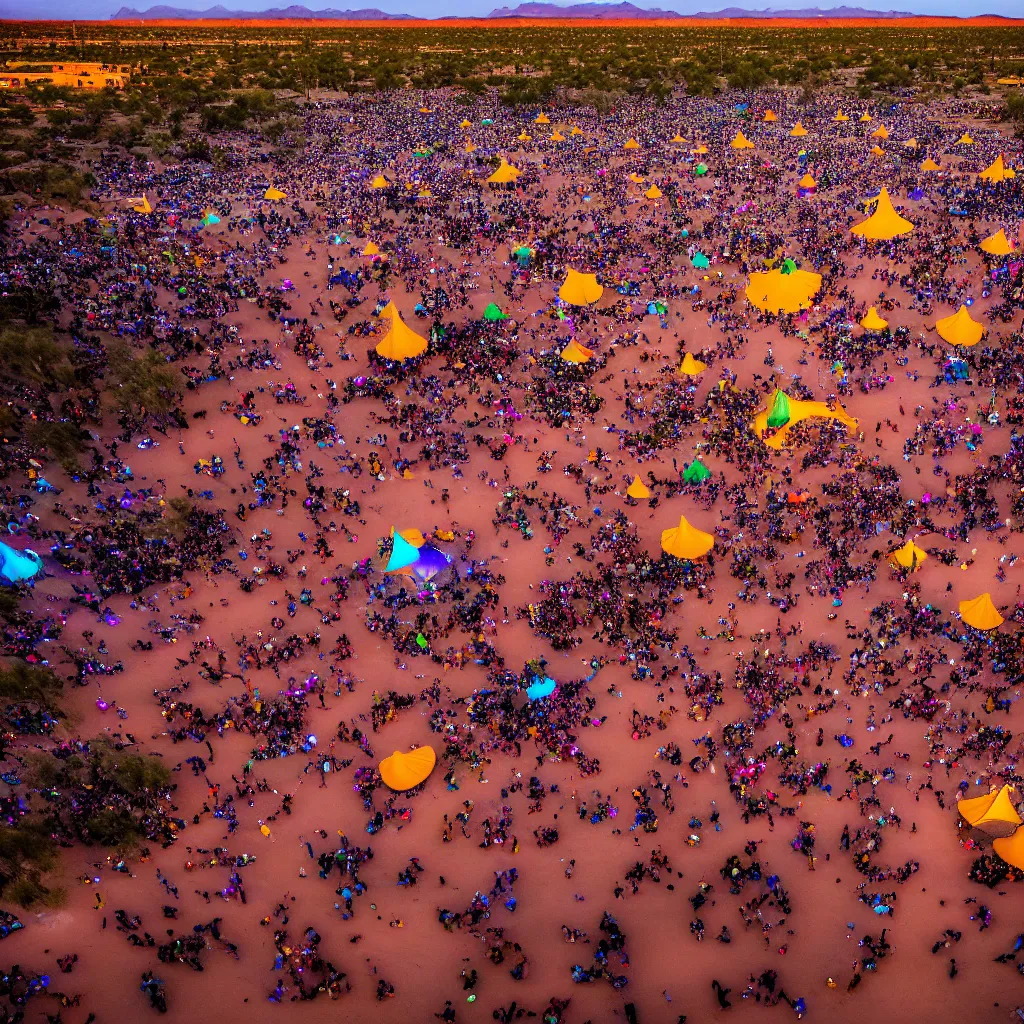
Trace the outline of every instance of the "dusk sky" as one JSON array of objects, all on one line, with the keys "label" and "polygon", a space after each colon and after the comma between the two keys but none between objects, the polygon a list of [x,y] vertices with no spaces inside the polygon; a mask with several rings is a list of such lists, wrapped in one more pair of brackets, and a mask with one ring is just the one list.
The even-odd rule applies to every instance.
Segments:
[{"label": "dusk sky", "polygon": [[[123,5],[144,10],[160,2],[180,8],[201,10],[215,5],[219,0],[124,0],[73,0],[0,0],[0,18],[107,19]],[[515,6],[517,0],[424,0],[305,0],[304,5],[313,10],[326,8],[347,9],[374,7],[390,12],[435,17],[441,15],[482,16],[499,6]],[[1017,16],[1021,14],[1020,0],[983,0],[968,11],[959,0],[908,0],[887,4],[863,0],[846,0],[848,5],[881,10],[897,9],[915,13],[962,16],[966,13]],[[654,7],[686,13],[718,10],[728,6],[745,7],[749,9],[795,9],[814,6],[813,0],[766,4],[761,0],[677,0],[658,2],[634,1],[639,7]],[[221,0],[220,5],[230,9],[260,10],[272,7],[287,7],[292,0]],[[820,7],[839,6],[819,0]]]}]

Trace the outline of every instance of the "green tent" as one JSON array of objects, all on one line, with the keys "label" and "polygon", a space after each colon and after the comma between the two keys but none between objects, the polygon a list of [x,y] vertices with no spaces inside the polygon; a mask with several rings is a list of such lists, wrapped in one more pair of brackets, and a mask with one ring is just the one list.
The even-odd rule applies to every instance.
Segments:
[{"label": "green tent", "polygon": [[508,318],[494,302],[490,302],[483,313],[483,319],[490,321],[500,321]]},{"label": "green tent", "polygon": [[712,475],[712,471],[698,459],[694,459],[687,467],[683,474],[684,481],[688,483],[698,484],[702,482]]},{"label": "green tent", "polygon": [[797,266],[793,258],[787,257],[784,261],[780,269],[781,273],[787,275],[791,274],[797,270]]},{"label": "green tent", "polygon": [[768,426],[775,428],[783,426],[789,422],[791,415],[789,397],[782,391],[777,389],[774,396],[772,406],[767,421]]},{"label": "green tent", "polygon": [[707,257],[702,253],[698,251],[692,258],[691,261],[693,267],[701,269],[705,269],[709,267],[710,263]]},{"label": "green tent", "polygon": [[530,247],[523,245],[514,250],[512,254],[520,264],[521,266],[525,267],[533,255],[533,251]]},{"label": "green tent", "polygon": [[696,176],[701,176],[705,175],[708,171],[707,165],[703,163],[698,164],[695,170]]}]

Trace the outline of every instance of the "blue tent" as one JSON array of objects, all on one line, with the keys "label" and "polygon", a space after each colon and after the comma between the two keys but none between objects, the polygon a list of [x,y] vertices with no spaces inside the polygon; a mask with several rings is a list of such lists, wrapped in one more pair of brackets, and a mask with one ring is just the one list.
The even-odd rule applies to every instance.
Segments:
[{"label": "blue tent", "polygon": [[554,691],[557,684],[553,679],[545,675],[543,677],[535,675],[534,681],[527,689],[527,696],[531,701],[544,698],[550,696]]},{"label": "blue tent", "polygon": [[393,572],[405,568],[416,563],[420,557],[420,550],[403,538],[400,533],[395,532],[393,536],[393,548],[385,572]]}]

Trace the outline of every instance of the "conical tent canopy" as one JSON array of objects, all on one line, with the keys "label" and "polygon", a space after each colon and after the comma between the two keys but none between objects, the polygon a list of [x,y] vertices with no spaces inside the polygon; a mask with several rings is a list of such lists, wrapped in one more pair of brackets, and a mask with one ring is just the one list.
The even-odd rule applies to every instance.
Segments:
[{"label": "conical tent canopy", "polygon": [[705,163],[701,162],[696,166],[695,171],[696,176],[702,176],[708,173],[708,168]]},{"label": "conical tent canopy", "polygon": [[419,559],[419,549],[411,543],[399,532],[395,530],[392,537],[393,544],[392,551],[384,572],[395,572],[413,564]]},{"label": "conical tent canopy", "polygon": [[815,189],[817,186],[817,182],[810,173],[805,173],[798,183],[798,188],[805,190]]},{"label": "conical tent canopy", "polygon": [[1020,870],[1024,870],[1024,829],[1018,829],[1010,838],[996,838],[993,842],[993,849],[998,856],[1008,864]]},{"label": "conical tent canopy", "polygon": [[887,129],[883,124],[869,135],[872,138],[885,140],[889,138],[889,133]]},{"label": "conical tent canopy", "polygon": [[405,324],[400,315],[396,312],[391,318],[391,326],[384,338],[379,342],[375,348],[376,353],[382,357],[394,361],[401,361],[418,357],[426,351],[428,346],[428,341]]},{"label": "conical tent canopy", "polygon": [[389,788],[396,791],[405,791],[411,789],[425,781],[434,769],[436,762],[436,754],[431,746],[423,746],[406,753],[397,751],[380,762],[378,767],[382,779]]},{"label": "conical tent canopy", "polygon": [[966,624],[976,629],[985,631],[997,628],[1004,620],[993,603],[990,594],[986,592],[971,600],[959,602],[959,610],[961,618]]},{"label": "conical tent canopy", "polygon": [[504,184],[514,182],[522,173],[519,169],[509,164],[506,159],[502,156],[498,167],[487,179],[488,183]]},{"label": "conical tent canopy", "polygon": [[740,150],[754,148],[754,143],[749,140],[743,135],[742,131],[738,131],[735,137],[731,140],[730,147],[735,150]]},{"label": "conical tent canopy", "polygon": [[1008,255],[1014,251],[1014,247],[1001,227],[997,232],[983,240],[979,246],[981,250],[991,255],[1002,256]]},{"label": "conical tent canopy", "polygon": [[683,144],[686,140],[682,136],[677,133],[675,137],[669,141],[673,144]]},{"label": "conical tent canopy", "polygon": [[778,120],[777,115],[771,110],[769,109],[764,112],[763,120],[766,122],[774,122]]},{"label": "conical tent canopy", "polygon": [[471,141],[467,140],[464,147],[464,152],[469,153],[475,152],[478,147]]},{"label": "conical tent canopy", "polygon": [[583,364],[590,361],[594,355],[594,351],[582,345],[574,339],[560,352],[561,359],[567,362],[578,365]]},{"label": "conical tent canopy", "polygon": [[381,190],[386,189],[391,185],[383,175],[377,175],[371,182],[370,188],[374,190]]},{"label": "conical tent canopy", "polygon": [[920,170],[926,172],[936,171],[941,169],[939,164],[930,157],[927,157],[920,165]]},{"label": "conical tent canopy", "polygon": [[1011,836],[1023,822],[1013,801],[1014,789],[1005,783],[999,790],[981,796],[957,801],[957,808],[960,815],[971,827],[989,838],[1005,838]]},{"label": "conical tent canopy", "polygon": [[967,346],[974,346],[981,340],[984,330],[983,325],[972,318],[965,305],[961,305],[958,311],[954,314],[941,319],[936,323],[936,330],[941,338],[951,344]]},{"label": "conical tent canopy", "polygon": [[746,291],[747,298],[756,307],[764,311],[774,313],[795,313],[812,305],[814,297],[821,288],[822,276],[816,273],[797,269],[786,274],[785,268],[777,268],[771,271],[752,273]]},{"label": "conical tent canopy", "polygon": [[468,119],[464,119],[460,124],[460,128],[464,129],[472,127],[471,123]]},{"label": "conical tent canopy", "polygon": [[537,114],[539,115],[534,119],[534,123],[541,124],[550,124],[550,118],[542,111]]},{"label": "conical tent canopy", "polygon": [[525,142],[530,141],[532,137],[524,131],[516,137],[518,141]]},{"label": "conical tent canopy", "polygon": [[381,251],[374,241],[369,240],[362,251],[362,256],[372,256],[379,255]]},{"label": "conical tent canopy", "polygon": [[136,212],[144,214],[149,214],[153,212],[153,208],[149,202],[147,197],[145,195],[128,201],[132,204],[132,209]]},{"label": "conical tent canopy", "polygon": [[877,144],[871,148],[870,152],[873,156],[880,157],[885,155],[885,151],[879,147]]},{"label": "conical tent canopy", "polygon": [[793,127],[789,133],[790,137],[802,137],[808,135],[808,131],[799,120]]},{"label": "conical tent canopy", "polygon": [[640,500],[648,498],[652,495],[650,489],[642,483],[639,476],[635,476],[633,480],[627,489],[626,494],[632,498]]},{"label": "conical tent canopy", "polygon": [[558,143],[566,141],[566,137],[563,135],[556,129],[550,136],[550,141]]},{"label": "conical tent canopy", "polygon": [[1015,177],[1015,172],[1005,164],[1001,154],[993,162],[993,163],[979,174],[980,178],[990,182],[997,183],[1009,180]]},{"label": "conical tent canopy", "polygon": [[904,569],[916,570],[928,557],[927,553],[916,545],[912,540],[907,540],[903,545],[890,553],[889,560]]},{"label": "conical tent canopy", "polygon": [[838,110],[832,119],[836,122],[846,122],[850,120],[849,116],[845,114],[842,110]]},{"label": "conical tent canopy", "polygon": [[957,141],[956,145],[973,145],[974,141],[972,137],[967,133],[965,132]]},{"label": "conical tent canopy", "polygon": [[0,579],[9,584],[17,584],[33,578],[42,570],[42,560],[35,552],[27,549],[23,551],[15,549],[0,540]]},{"label": "conical tent canopy", "polygon": [[624,144],[623,148],[627,150],[635,150],[640,148],[640,144],[638,143],[636,139],[631,137]]},{"label": "conical tent canopy", "polygon": [[859,323],[866,331],[878,332],[885,330],[888,326],[888,322],[877,313],[875,306],[871,306],[866,314]]},{"label": "conical tent canopy", "polygon": [[285,194],[286,193],[272,186],[266,189],[263,198],[272,201],[279,201],[285,199]]},{"label": "conical tent canopy", "polygon": [[692,151],[693,154],[698,155],[704,155],[709,152],[708,147],[702,143],[696,148]]},{"label": "conical tent canopy", "polygon": [[686,468],[683,474],[684,481],[691,484],[698,484],[702,482],[712,475],[711,470],[698,459],[694,459]]},{"label": "conical tent canopy", "polygon": [[912,231],[914,227],[912,223],[900,216],[896,211],[886,188],[883,186],[878,197],[875,211],[865,220],[853,226],[850,231],[856,235],[872,240],[887,240]]},{"label": "conical tent canopy", "polygon": [[659,187],[653,183],[650,188],[645,193],[645,198],[652,199],[662,198],[663,194]]},{"label": "conical tent canopy", "polygon": [[564,301],[573,305],[588,305],[598,302],[603,294],[604,289],[597,281],[595,273],[581,273],[569,267],[565,281],[559,288],[558,295]]},{"label": "conical tent canopy", "polygon": [[484,311],[483,318],[489,321],[499,321],[507,319],[507,315],[493,302],[490,302]]},{"label": "conical tent canopy", "polygon": [[684,356],[679,368],[679,373],[689,376],[696,376],[703,372],[707,369],[707,364],[704,362],[695,358],[691,353],[687,352]]},{"label": "conical tent canopy", "polygon": [[788,395],[780,389],[777,389],[774,395],[771,408],[767,420],[767,425],[771,427],[776,428],[783,426],[789,422],[791,414],[790,409],[790,401]]},{"label": "conical tent canopy", "polygon": [[694,560],[707,554],[712,548],[714,544],[714,536],[690,525],[683,515],[678,526],[663,531],[661,538],[662,549],[667,553],[681,559]]},{"label": "conical tent canopy", "polygon": [[860,116],[859,121],[862,123],[869,123],[872,119],[871,115],[865,112]]}]

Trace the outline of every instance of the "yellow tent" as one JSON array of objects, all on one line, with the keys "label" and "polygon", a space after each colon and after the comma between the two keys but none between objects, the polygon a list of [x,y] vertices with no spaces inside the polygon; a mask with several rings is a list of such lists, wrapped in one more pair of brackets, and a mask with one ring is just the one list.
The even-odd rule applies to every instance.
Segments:
[{"label": "yellow tent", "polygon": [[583,131],[577,126],[572,126],[570,133],[570,136],[579,136],[583,134]]},{"label": "yellow tent", "polygon": [[370,188],[374,190],[381,190],[386,189],[391,186],[387,179],[382,175],[377,175],[371,182]]},{"label": "yellow tent", "polygon": [[1002,155],[999,155],[991,165],[978,175],[981,179],[996,183],[1009,180],[1015,177],[1015,172],[1005,164]]},{"label": "yellow tent", "polygon": [[624,144],[623,148],[627,150],[635,150],[641,148],[639,143],[633,138],[629,138]]},{"label": "yellow tent", "polygon": [[909,233],[915,226],[896,212],[886,188],[882,186],[874,213],[865,220],[852,227],[852,233],[873,240],[887,240],[900,235]]},{"label": "yellow tent", "polygon": [[566,137],[563,135],[556,129],[550,137],[550,141],[558,143],[566,141]]},{"label": "yellow tent", "polygon": [[685,517],[681,516],[678,526],[663,531],[661,537],[661,544],[663,551],[678,558],[690,560],[694,560],[707,554],[712,548],[714,544],[714,536],[698,529],[689,524]]},{"label": "yellow tent", "polygon": [[509,164],[506,159],[502,157],[498,166],[495,170],[487,179],[488,183],[502,184],[515,182],[522,172],[517,168]]},{"label": "yellow tent", "polygon": [[263,198],[272,201],[279,201],[285,199],[285,193],[278,189],[270,185],[265,192]]},{"label": "yellow tent", "polygon": [[530,141],[532,137],[525,132],[521,132],[519,136],[517,136],[517,140],[521,142],[525,142]]},{"label": "yellow tent", "polygon": [[425,107],[419,108],[419,113],[424,114],[428,114],[432,113],[432,109]]},{"label": "yellow tent", "polygon": [[971,317],[965,305],[961,305],[958,311],[954,314],[941,319],[935,325],[937,332],[941,338],[951,344],[967,346],[975,346],[981,339],[984,332],[983,325]]},{"label": "yellow tent", "polygon": [[697,376],[707,369],[707,364],[704,362],[695,358],[691,353],[687,352],[684,356],[678,371],[681,374],[688,376]]},{"label": "yellow tent", "polygon": [[662,198],[663,194],[656,184],[653,184],[645,193],[645,198],[652,199]]},{"label": "yellow tent", "polygon": [[788,134],[792,137],[803,137],[809,133],[799,120],[794,126]]},{"label": "yellow tent", "polygon": [[425,781],[434,769],[436,762],[436,754],[431,746],[421,746],[407,753],[397,751],[380,762],[378,767],[382,779],[389,788],[396,791],[403,791],[411,789]]},{"label": "yellow tent", "polygon": [[840,109],[835,113],[833,120],[836,122],[848,122],[850,119],[848,115],[847,115]]},{"label": "yellow tent", "polygon": [[812,305],[812,300],[821,287],[822,278],[820,274],[798,269],[786,274],[780,267],[771,271],[752,273],[746,291],[747,298],[755,306],[763,311],[774,313],[796,313]]},{"label": "yellow tent", "polygon": [[565,348],[561,350],[560,356],[564,361],[578,365],[589,362],[594,357],[594,351],[582,345],[573,338]]},{"label": "yellow tent", "polygon": [[399,315],[397,308],[392,300],[389,300],[377,315],[380,318],[392,318]]},{"label": "yellow tent", "polygon": [[391,325],[386,335],[375,347],[376,353],[386,359],[394,361],[402,361],[418,357],[426,351],[429,342],[406,325],[396,310],[391,315]]},{"label": "yellow tent", "polygon": [[735,137],[731,140],[730,147],[735,150],[738,150],[754,148],[754,143],[749,140],[743,135],[742,131],[738,131]]},{"label": "yellow tent", "polygon": [[464,119],[460,124],[459,128],[466,129],[472,127],[471,123],[468,119]]},{"label": "yellow tent", "polygon": [[640,175],[635,172],[631,172],[628,176],[629,180],[634,183],[639,184],[644,181],[644,177]]},{"label": "yellow tent", "polygon": [[957,141],[956,145],[973,145],[974,141],[972,137],[967,133],[965,132]]},{"label": "yellow tent", "polygon": [[669,141],[673,144],[684,144],[686,141],[682,136],[677,133],[675,137]]},{"label": "yellow tent", "polygon": [[916,545],[913,541],[908,539],[902,546],[889,553],[890,561],[905,569],[917,570],[928,557],[927,553]]},{"label": "yellow tent", "polygon": [[815,189],[817,186],[817,182],[810,173],[805,173],[798,183],[798,188],[807,190],[808,189]]},{"label": "yellow tent", "polygon": [[868,331],[877,332],[885,330],[888,326],[888,322],[877,313],[875,306],[871,306],[865,316],[860,322],[860,326]]},{"label": "yellow tent", "polygon": [[132,205],[132,209],[136,212],[144,214],[149,214],[153,212],[153,208],[145,195],[140,197],[127,200]]},{"label": "yellow tent", "polygon": [[635,499],[645,499],[651,497],[651,492],[649,488],[643,484],[638,475],[636,475],[626,491],[627,495]]},{"label": "yellow tent", "polygon": [[879,147],[876,143],[869,152],[876,157],[880,157],[885,155],[885,151]]},{"label": "yellow tent", "polygon": [[1002,256],[1008,255],[1014,251],[1014,247],[1011,241],[1007,237],[1003,229],[1001,227],[997,232],[983,240],[979,246],[981,250],[991,255]]},{"label": "yellow tent", "polygon": [[373,256],[381,254],[380,248],[370,239],[362,251],[362,256]]},{"label": "yellow tent", "polygon": [[765,438],[763,433],[768,427],[768,419],[771,411],[768,406],[756,416],[752,424],[752,429],[756,436],[763,439],[767,446],[776,450],[781,449],[792,427],[804,420],[811,418],[821,418],[832,419],[845,425],[850,432],[858,430],[858,421],[848,415],[843,407],[837,403],[836,408],[832,410],[825,402],[813,401],[805,401],[788,398],[789,420],[779,428],[773,436]]},{"label": "yellow tent", "polygon": [[987,592],[974,599],[959,602],[959,610],[961,619],[968,625],[976,629],[985,631],[997,628],[1004,620],[992,602],[991,595]]},{"label": "yellow tent", "polygon": [[769,109],[764,112],[763,120],[766,122],[774,122],[778,120],[777,115],[771,110]]},{"label": "yellow tent", "polygon": [[581,273],[569,267],[565,280],[558,290],[559,297],[564,301],[573,305],[589,305],[598,302],[603,294],[603,288],[597,281],[595,274]]},{"label": "yellow tent", "polygon": [[871,115],[866,112],[860,116],[859,121],[862,123],[869,123],[872,119]]},{"label": "yellow tent", "polygon": [[889,133],[887,128],[882,123],[875,131],[870,134],[870,138],[880,139],[884,140],[889,138]]},{"label": "yellow tent", "polygon": [[936,171],[941,169],[939,164],[930,157],[927,157],[920,165],[920,170],[927,172]]},{"label": "yellow tent", "polygon": [[918,146],[918,142],[916,138],[909,138],[903,142],[904,147],[911,149],[916,150]]},{"label": "yellow tent", "polygon": [[996,838],[993,842],[993,848],[996,854],[1005,862],[1018,869],[1024,870],[1024,829],[1018,829],[1010,838]]},{"label": "yellow tent", "polygon": [[999,790],[977,797],[959,800],[956,805],[960,816],[973,829],[983,834],[985,838],[1005,838],[1011,836],[1023,822],[1013,802],[1014,789],[1006,783]]},{"label": "yellow tent", "polygon": [[550,119],[542,110],[534,120],[534,123],[539,124],[550,124]]}]

